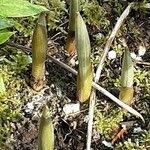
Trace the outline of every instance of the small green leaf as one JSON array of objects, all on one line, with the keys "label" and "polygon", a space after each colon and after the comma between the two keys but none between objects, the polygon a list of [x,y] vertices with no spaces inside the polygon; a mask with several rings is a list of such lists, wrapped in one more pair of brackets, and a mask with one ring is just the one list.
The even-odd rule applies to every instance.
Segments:
[{"label": "small green leaf", "polygon": [[2,44],[8,40],[14,33],[15,32],[4,31],[0,31],[0,44]]},{"label": "small green leaf", "polygon": [[13,25],[8,19],[4,18],[0,18],[0,30],[3,29],[10,27],[14,26]]},{"label": "small green leaf", "polygon": [[32,16],[40,13],[44,11],[48,11],[48,9],[46,9],[46,8],[42,6],[36,5],[30,3],[26,0],[0,0],[0,16],[5,17],[21,17]]}]

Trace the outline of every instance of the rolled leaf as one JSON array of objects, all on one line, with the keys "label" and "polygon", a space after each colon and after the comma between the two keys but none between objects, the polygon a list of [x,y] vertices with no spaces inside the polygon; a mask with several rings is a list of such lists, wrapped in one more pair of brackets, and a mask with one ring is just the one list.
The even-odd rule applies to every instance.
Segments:
[{"label": "rolled leaf", "polygon": [[40,14],[38,21],[34,30],[32,41],[32,72],[33,82],[31,84],[32,88],[37,91],[39,91],[43,86],[45,71],[45,64],[47,49],[47,34],[46,25],[45,14],[41,13],[43,14]]},{"label": "rolled leaf", "polygon": [[128,49],[126,46],[125,52],[123,58],[122,68],[121,77],[121,86],[119,98],[124,102],[129,105],[131,105],[131,104],[133,101],[133,96],[134,92],[133,87],[134,71],[134,68],[133,63]]},{"label": "rolled leaf", "polygon": [[38,140],[38,150],[54,150],[54,130],[52,122],[50,118],[50,114],[49,110],[47,106],[44,106],[43,112],[41,117],[39,129]]},{"label": "rolled leaf", "polygon": [[121,75],[121,86],[124,87],[131,87],[133,86],[134,72],[134,68],[133,63],[131,58],[130,53],[127,47],[125,50],[125,52],[123,58],[122,68]]},{"label": "rolled leaf", "polygon": [[70,9],[69,24],[69,29],[67,38],[66,43],[66,49],[69,54],[72,55],[75,53],[75,48],[76,50],[75,45],[75,24],[76,12],[80,11],[79,10],[79,1],[77,0],[70,0]]},{"label": "rolled leaf", "polygon": [[69,31],[71,31],[75,32],[75,22],[76,14],[79,10],[79,1],[77,0],[70,0],[70,10],[69,23]]},{"label": "rolled leaf", "polygon": [[88,34],[85,23],[84,22],[82,18],[79,13],[76,13],[76,18],[75,35],[77,51],[78,58],[79,64],[78,72],[77,83],[77,96],[79,100],[79,101],[83,102],[89,99],[89,98],[91,91],[93,75],[92,68],[92,64],[90,60],[91,50],[90,42]]}]

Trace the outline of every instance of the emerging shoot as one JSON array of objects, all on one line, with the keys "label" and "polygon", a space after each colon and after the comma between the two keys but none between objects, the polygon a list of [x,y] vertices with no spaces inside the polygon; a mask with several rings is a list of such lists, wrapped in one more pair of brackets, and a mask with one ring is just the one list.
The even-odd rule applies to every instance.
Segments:
[{"label": "emerging shoot", "polygon": [[92,64],[90,59],[91,51],[91,47],[88,33],[86,27],[86,26],[80,14],[78,13],[76,13],[76,20],[75,33],[76,45],[78,58],[79,64],[77,80],[77,97],[80,102],[84,102],[89,99],[89,98],[91,91],[93,75],[92,68]]},{"label": "emerging shoot", "polygon": [[43,111],[40,122],[39,130],[38,139],[38,150],[54,150],[54,130],[52,122],[50,118],[50,114],[49,109],[45,104]]},{"label": "emerging shoot", "polygon": [[32,41],[32,75],[31,84],[32,88],[36,91],[38,91],[42,89],[44,84],[45,70],[45,64],[47,48],[47,34],[46,23],[45,14],[43,13],[42,12],[39,16],[36,26],[34,30]]}]

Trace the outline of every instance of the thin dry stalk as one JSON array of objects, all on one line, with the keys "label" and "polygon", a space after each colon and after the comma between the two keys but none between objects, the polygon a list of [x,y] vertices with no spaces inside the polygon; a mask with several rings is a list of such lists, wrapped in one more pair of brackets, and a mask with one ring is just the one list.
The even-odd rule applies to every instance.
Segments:
[{"label": "thin dry stalk", "polygon": [[96,72],[95,80],[96,84],[99,80],[103,66],[105,59],[110,48],[110,46],[111,46],[114,39],[117,33],[124,21],[127,17],[128,16],[131,9],[134,3],[130,3],[124,11],[118,20],[109,38],[106,43],[104,50],[104,52],[99,64]]}]

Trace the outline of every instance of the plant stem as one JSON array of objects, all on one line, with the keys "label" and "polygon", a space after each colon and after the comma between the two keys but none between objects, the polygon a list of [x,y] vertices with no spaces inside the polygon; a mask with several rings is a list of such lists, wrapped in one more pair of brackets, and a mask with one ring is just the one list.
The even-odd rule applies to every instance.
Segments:
[{"label": "plant stem", "polygon": [[76,50],[75,45],[75,24],[76,12],[78,12],[79,8],[79,1],[77,0],[70,0],[70,9],[69,24],[69,29],[67,38],[66,43],[66,49],[69,54],[72,55],[74,54]]}]

